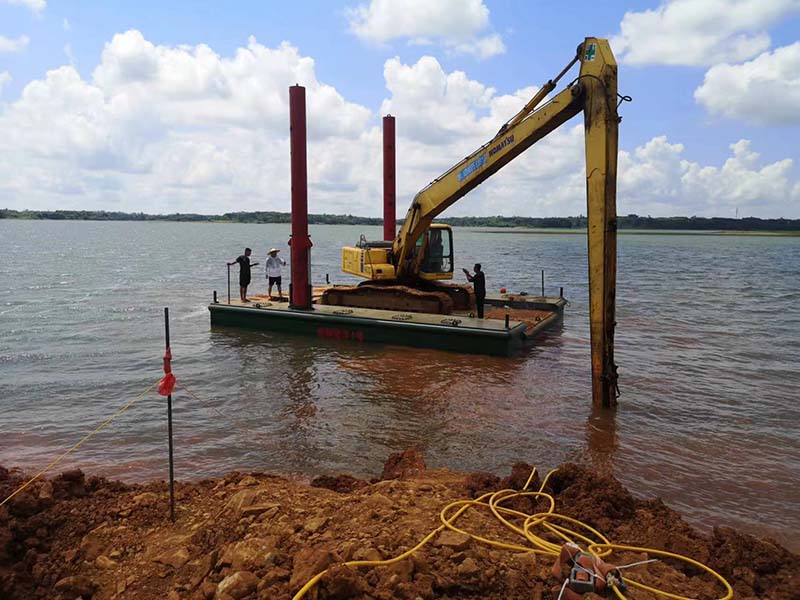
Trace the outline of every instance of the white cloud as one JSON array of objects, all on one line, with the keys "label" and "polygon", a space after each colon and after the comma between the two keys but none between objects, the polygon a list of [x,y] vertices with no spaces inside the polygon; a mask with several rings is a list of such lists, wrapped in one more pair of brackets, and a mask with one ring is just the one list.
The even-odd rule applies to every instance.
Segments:
[{"label": "white cloud", "polygon": [[[272,49],[253,40],[226,58],[204,45],[171,47],[154,45],[134,30],[113,37],[90,78],[84,78],[73,66],[65,65],[26,85],[18,99],[0,104],[0,204],[12,208],[58,208],[217,213],[238,210],[289,210],[288,86],[298,83],[307,87],[309,200],[310,211],[374,215],[381,214],[381,135],[377,115],[391,112],[397,116],[398,201],[400,213],[418,190],[493,136],[502,123],[518,111],[537,89],[530,86],[505,95],[459,71],[447,72],[429,55],[410,65],[395,58],[384,63],[387,96],[377,112],[351,102],[317,76],[314,61],[286,42]],[[619,201],[620,214],[732,214],[737,205],[741,214],[800,216],[800,185],[793,177],[790,159],[763,165],[745,140],[732,145],[732,156],[720,167],[687,161],[682,145],[657,136],[632,152],[620,152]],[[449,214],[558,216],[585,213],[584,126],[578,117],[545,138],[449,210]]]},{"label": "white cloud", "polygon": [[62,21],[62,29],[66,31],[71,31],[71,25],[68,19],[65,16]]},{"label": "white cloud", "polygon": [[[686,215],[733,215],[737,207],[741,215],[800,217],[800,183],[794,177],[790,158],[763,165],[746,139],[731,145],[731,155],[721,166],[707,165],[686,159],[684,144],[669,142],[666,136],[657,136],[632,151],[621,150],[619,157],[618,202],[619,214],[636,213],[663,216]],[[395,58],[385,62],[384,74],[390,95],[383,103],[380,112],[398,114],[398,198],[411,199],[418,190],[494,135],[501,124],[516,112],[537,90],[533,87],[520,90],[511,95],[503,95],[458,71],[446,73],[433,57],[424,57],[415,64],[405,65]],[[542,140],[446,212],[452,215],[494,215],[561,216],[586,213],[584,139],[583,125],[577,117]]]},{"label": "white cloud", "polygon": [[30,10],[35,14],[39,15],[46,7],[46,0],[5,0],[8,4],[22,6]]},{"label": "white cloud", "polygon": [[22,35],[15,39],[10,38],[0,35],[0,53],[10,53],[22,51],[29,45],[29,39],[26,35]]},{"label": "white cloud", "polygon": [[12,80],[12,77],[8,71],[3,71],[1,72],[0,73],[0,94],[2,94],[2,90],[4,86]]},{"label": "white cloud", "polygon": [[[518,111],[538,90],[534,87],[523,88],[513,94],[501,95],[492,88],[470,79],[461,71],[446,73],[434,57],[425,56],[413,65],[404,65],[396,58],[387,60],[384,67],[384,75],[390,95],[382,104],[381,113],[398,114],[397,128],[398,140],[398,198],[411,199],[417,191],[495,135],[500,126]],[[446,212],[452,215],[540,214],[564,215],[566,211],[580,212],[585,204],[582,194],[585,182],[576,167],[583,156],[583,125],[558,129]],[[536,199],[521,190],[537,189]]]},{"label": "white cloud", "polygon": [[627,64],[710,65],[722,62],[738,62],[751,58],[768,49],[771,41],[766,29],[794,11],[800,10],[800,0],[667,0],[657,8],[640,12],[626,12],[620,24],[620,33],[611,39],[611,45],[618,58]]},{"label": "white cloud", "polygon": [[750,141],[744,139],[730,145],[732,156],[719,167],[699,164],[683,158],[683,144],[669,144],[666,136],[657,136],[631,153],[622,151],[619,158],[618,196],[619,214],[633,213],[666,216],[676,215],[727,216],[733,215],[738,207],[740,215],[767,217],[797,217],[800,212],[800,185],[792,179],[792,159],[785,159],[761,166],[758,154],[750,149]]},{"label": "white cloud", "polygon": [[[63,206],[60,196],[66,196],[70,206],[123,206],[131,210],[216,212],[243,207],[285,209],[288,196],[288,86],[298,83],[307,87],[308,132],[312,148],[321,147],[320,153],[337,153],[337,139],[344,138],[356,150],[372,115],[368,109],[345,100],[334,88],[316,79],[313,59],[303,56],[288,43],[270,49],[253,40],[230,57],[219,57],[207,45],[171,47],[152,45],[137,30],[116,35],[107,45],[90,81],[83,79],[73,66],[60,66],[26,85],[19,100],[0,108],[0,197],[25,205]],[[312,186],[322,181],[316,164],[309,164],[309,176]],[[360,165],[371,162],[366,150]],[[334,208],[336,195],[325,197]]]},{"label": "white cloud", "polygon": [[758,124],[781,125],[800,122],[800,41],[795,43],[763,54],[751,61],[736,65],[723,64],[714,66],[707,72],[703,83],[694,93],[695,99],[713,114]]},{"label": "white cloud", "polygon": [[348,11],[351,31],[363,39],[380,43],[399,38],[421,39],[440,37],[459,39],[471,37],[489,25],[489,10],[481,0],[444,0],[437,2],[422,0],[372,0],[368,6],[362,5]]},{"label": "white cloud", "polygon": [[763,212],[765,205],[771,201],[780,206],[783,199],[785,208],[789,208],[791,201],[795,206],[800,199],[792,193],[793,183],[790,178],[793,160],[785,159],[759,167],[758,162],[759,154],[750,149],[750,141],[743,139],[730,145],[733,155],[719,168],[706,166],[702,167],[696,163],[690,163],[682,178],[683,185],[689,192],[698,197],[706,197],[712,205],[731,208],[736,207],[745,207],[744,214]]},{"label": "white cloud", "polygon": [[115,35],[103,51],[101,63],[93,72],[93,84],[104,93],[109,110],[128,113],[142,106],[157,120],[176,125],[207,128],[231,126],[264,128],[283,132],[286,126],[287,86],[298,82],[308,88],[309,113],[315,115],[312,129],[316,137],[361,132],[371,114],[366,108],[345,101],[334,88],[318,81],[315,76],[313,59],[301,56],[296,48],[285,42],[275,49],[266,48],[251,37],[246,48],[239,48],[233,58],[222,58],[205,45],[172,47],[156,46],[146,40],[137,30]]},{"label": "white cloud", "polygon": [[479,38],[468,42],[456,43],[449,47],[449,52],[453,54],[466,54],[474,56],[479,59],[485,59],[505,53],[506,49],[501,37],[496,34]]},{"label": "white cloud", "polygon": [[374,43],[384,43],[397,39],[406,39],[413,44],[442,44],[450,54],[469,54],[481,59],[488,58],[505,52],[505,46],[499,34],[480,35],[489,27],[489,10],[481,0],[371,0],[370,5],[361,5],[347,10],[350,30],[361,39]]},{"label": "white cloud", "polygon": [[669,144],[666,136],[662,135],[651,139],[645,144],[635,149],[632,153],[626,152],[620,153],[618,183],[620,200],[631,198],[635,204],[646,202],[657,207],[660,203],[664,208],[677,204],[681,198],[680,181],[686,165],[681,158],[684,148],[683,143]]},{"label": "white cloud", "polygon": [[397,58],[386,60],[384,67],[384,78],[391,97],[383,102],[380,112],[404,115],[402,127],[412,139],[434,146],[486,133],[475,111],[486,111],[496,91],[468,78],[464,72],[458,71],[446,74],[436,59],[430,56],[424,56],[415,65],[405,65]]}]

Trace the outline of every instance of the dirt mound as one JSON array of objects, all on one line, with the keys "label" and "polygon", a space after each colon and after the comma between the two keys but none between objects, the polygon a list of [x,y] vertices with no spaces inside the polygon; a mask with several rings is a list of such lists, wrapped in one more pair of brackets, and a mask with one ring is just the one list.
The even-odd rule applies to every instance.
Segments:
[{"label": "dirt mound", "polygon": [[[439,513],[446,504],[502,488],[521,489],[530,474],[529,466],[519,462],[505,481],[488,473],[466,475],[447,471],[425,471],[422,455],[412,452],[392,457],[384,473],[398,478],[369,483],[345,476],[316,479],[314,487],[261,473],[233,473],[222,479],[176,485],[177,521],[169,521],[167,486],[162,482],[145,485],[126,485],[72,471],[49,480],[36,482],[0,510],[0,598],[15,600],[40,598],[72,600],[76,598],[157,600],[202,599],[288,600],[317,572],[331,569],[306,596],[307,600],[477,598],[549,598],[560,583],[551,576],[552,558],[490,547],[451,530],[439,534],[413,556],[386,567],[351,567],[342,563],[353,560],[380,560],[404,553],[440,524]],[[548,480],[546,489],[555,497],[558,511],[595,526],[615,542],[688,554],[718,570],[734,586],[737,598],[800,599],[796,565],[799,558],[776,544],[727,529],[716,529],[710,537],[699,534],[659,500],[637,500],[613,478],[602,477],[575,465],[565,465]],[[720,586],[697,569],[669,560],[634,568],[636,579],[672,592],[702,599],[720,597]],[[499,523],[476,509],[459,520],[459,526],[494,539],[512,540]],[[6,497],[25,480],[20,472],[0,468],[0,497]],[[536,511],[537,503],[522,497],[519,510]],[[642,560],[642,555],[621,556],[620,560]],[[529,488],[538,490],[538,479]]]}]

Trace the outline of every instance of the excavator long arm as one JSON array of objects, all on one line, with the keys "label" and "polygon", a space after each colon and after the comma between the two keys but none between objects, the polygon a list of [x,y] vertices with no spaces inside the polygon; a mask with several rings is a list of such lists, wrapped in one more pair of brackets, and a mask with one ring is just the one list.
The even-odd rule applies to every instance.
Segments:
[{"label": "excavator long arm", "polygon": [[[616,264],[616,177],[618,136],[617,95],[617,65],[607,40],[587,37],[578,48],[577,55],[555,80],[549,81],[519,113],[503,126],[496,136],[430,184],[416,195],[393,245],[393,250],[398,280],[413,278],[418,272],[422,253],[413,251],[417,241],[431,225],[434,219],[463,196],[486,180],[538,141],[580,112],[584,111],[586,163],[592,376],[593,402],[599,406],[612,406],[617,402],[617,379],[614,351]],[[540,108],[535,108],[576,61],[582,63],[579,77]]]},{"label": "excavator long arm", "polygon": [[609,407],[615,405],[618,396],[617,369],[614,358],[617,239],[616,189],[618,142],[617,66],[607,40],[589,41],[584,46],[589,47],[595,42],[595,60],[587,61],[592,49],[584,49],[584,59],[581,71],[581,80],[584,87],[584,111],[586,166],[590,314],[592,377],[593,402],[595,406]]},{"label": "excavator long arm", "polygon": [[505,166],[539,140],[581,111],[583,106],[575,92],[579,87],[573,86],[557,94],[551,101],[514,126],[508,127],[491,141],[463,160],[417,194],[405,218],[394,244],[398,278],[412,275],[416,272],[414,264],[408,264],[408,260],[417,240],[427,231],[434,219],[461,198]]}]

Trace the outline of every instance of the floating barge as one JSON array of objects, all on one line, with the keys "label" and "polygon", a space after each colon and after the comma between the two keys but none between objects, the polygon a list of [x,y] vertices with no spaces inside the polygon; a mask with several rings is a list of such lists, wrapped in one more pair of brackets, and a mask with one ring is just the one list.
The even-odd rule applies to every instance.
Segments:
[{"label": "floating barge", "polygon": [[[230,270],[228,274],[228,297],[225,303],[218,302],[216,291],[209,308],[212,327],[231,327],[302,334],[349,343],[379,343],[440,349],[469,353],[508,356],[531,344],[539,335],[562,321],[566,299],[545,297],[542,280],[542,297],[532,297],[521,294],[490,296],[485,299],[485,319],[479,319],[469,312],[452,311],[452,304],[428,313],[323,304],[323,293],[338,286],[311,287],[310,252],[312,245],[308,232],[308,211],[306,155],[305,88],[296,85],[289,88],[291,179],[291,285],[289,290],[291,302],[274,300],[266,296],[252,296],[248,303],[230,299]],[[384,120],[384,243],[391,245],[395,237],[394,119],[388,115]],[[371,257],[368,276],[363,263],[365,252],[357,252],[362,259],[357,274],[370,280],[382,278],[373,273]],[[448,278],[438,271],[433,279],[451,279],[453,270],[452,246],[450,246]],[[351,273],[355,267],[345,268],[345,255],[343,251],[343,271]],[[434,308],[417,303],[414,308],[428,310]],[[443,253],[438,270],[443,271],[445,257]],[[460,302],[458,306],[468,306],[472,302]]]},{"label": "floating barge", "polygon": [[478,354],[508,356],[534,344],[535,339],[545,331],[561,323],[566,300],[562,297],[557,298],[514,295],[486,296],[485,319],[478,319],[468,313],[457,313],[446,315],[324,305],[316,302],[325,288],[315,288],[313,292],[314,302],[310,309],[290,308],[287,301],[279,301],[263,296],[253,296],[248,304],[235,299],[228,303],[214,302],[208,306],[212,327],[231,327],[302,334],[349,343],[379,343],[431,348]]}]

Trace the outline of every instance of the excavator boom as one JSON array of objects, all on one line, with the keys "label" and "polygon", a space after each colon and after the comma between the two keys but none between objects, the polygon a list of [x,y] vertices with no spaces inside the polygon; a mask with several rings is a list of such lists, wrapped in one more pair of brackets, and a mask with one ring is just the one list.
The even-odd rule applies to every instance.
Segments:
[{"label": "excavator boom", "polygon": [[[434,219],[463,196],[486,180],[538,141],[580,112],[584,112],[586,168],[593,403],[599,406],[613,406],[617,397],[617,368],[614,361],[616,258],[616,179],[619,118],[617,112],[617,64],[606,39],[587,38],[578,48],[577,55],[555,79],[548,82],[521,111],[504,126],[493,139],[457,164],[418,193],[395,240],[393,249],[398,279],[413,277],[419,266],[420,256],[412,252],[417,240],[428,230]],[[570,67],[579,61],[581,65],[579,77],[540,108],[536,108]]]},{"label": "excavator boom", "polygon": [[394,244],[394,253],[397,261],[398,279],[415,274],[416,265],[408,260],[417,241],[430,226],[434,219],[470,191],[485,181],[538,141],[580,112],[583,107],[580,95],[574,92],[583,89],[579,86],[573,86],[561,92],[545,105],[515,125],[504,129],[491,141],[456,165],[417,194],[408,212]]},{"label": "excavator boom", "polygon": [[[590,37],[579,45],[575,57],[553,80],[548,81],[518,113],[502,126],[496,136],[417,193],[390,249],[385,243],[366,243],[342,249],[343,271],[369,279],[372,286],[380,282],[395,289],[340,291],[339,297],[325,296],[331,303],[370,302],[370,294],[383,302],[395,302],[395,294],[402,288],[426,288],[425,301],[442,304],[439,294],[461,302],[458,286],[433,285],[432,281],[451,278],[453,270],[452,233],[447,225],[433,224],[434,219],[470,191],[485,181],[538,141],[579,113],[584,112],[585,140],[593,403],[599,406],[613,406],[617,397],[617,370],[614,359],[616,260],[616,179],[619,118],[617,112],[617,65],[607,40]],[[540,105],[577,61],[581,64],[579,76],[548,101]],[[446,236],[450,242],[446,253],[442,241]]]}]

